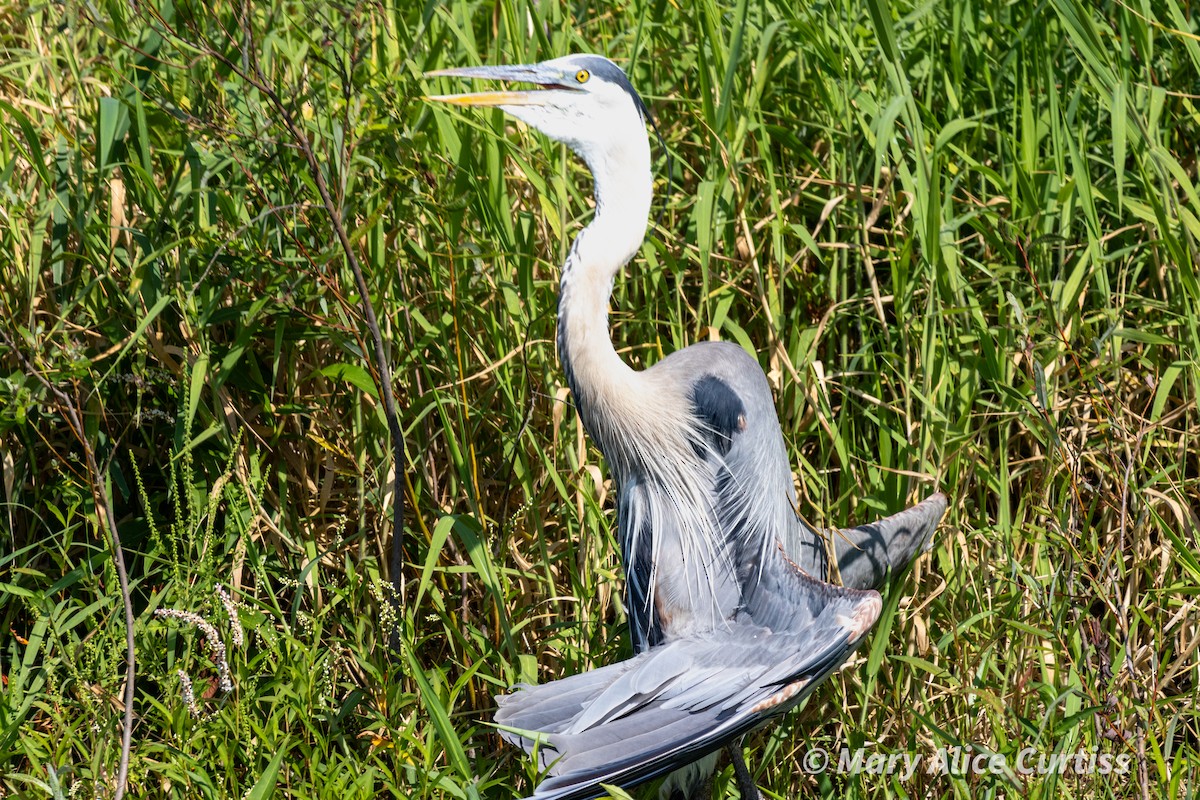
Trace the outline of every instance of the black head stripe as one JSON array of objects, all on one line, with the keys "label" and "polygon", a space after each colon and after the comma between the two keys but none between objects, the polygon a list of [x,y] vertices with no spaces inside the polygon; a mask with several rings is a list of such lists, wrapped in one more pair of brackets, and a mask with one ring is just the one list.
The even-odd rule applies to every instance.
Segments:
[{"label": "black head stripe", "polygon": [[583,55],[576,58],[575,63],[589,71],[593,77],[617,85],[629,94],[642,117],[654,124],[654,120],[645,104],[634,88],[626,75],[616,64],[605,58],[598,56]]}]

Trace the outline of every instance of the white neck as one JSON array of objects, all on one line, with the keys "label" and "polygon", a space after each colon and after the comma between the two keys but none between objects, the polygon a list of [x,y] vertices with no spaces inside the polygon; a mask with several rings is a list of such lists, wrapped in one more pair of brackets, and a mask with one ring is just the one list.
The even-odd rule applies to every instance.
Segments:
[{"label": "white neck", "polygon": [[609,335],[607,310],[615,277],[640,248],[645,236],[652,197],[652,178],[648,140],[638,118],[639,135],[614,138],[636,145],[604,150],[580,151],[595,179],[596,212],[592,221],[576,238],[563,271],[561,282],[558,339],[561,359],[585,426],[611,461],[615,433],[601,429],[599,422],[610,415],[600,413],[601,407],[611,408],[630,396],[638,375],[618,357]]},{"label": "white neck", "polygon": [[596,210],[593,220],[579,235],[573,245],[574,254],[579,260],[577,268],[583,268],[610,283],[619,271],[636,253],[644,240],[653,194],[649,142],[639,118],[637,135],[613,137],[625,141],[625,146],[617,147],[583,149],[579,151],[593,175]]}]

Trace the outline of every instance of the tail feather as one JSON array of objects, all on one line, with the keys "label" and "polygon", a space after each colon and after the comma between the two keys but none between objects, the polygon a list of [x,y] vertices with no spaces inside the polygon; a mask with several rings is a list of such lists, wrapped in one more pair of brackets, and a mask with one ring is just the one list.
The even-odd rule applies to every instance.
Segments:
[{"label": "tail feather", "polygon": [[[596,694],[615,680],[630,668],[631,660],[591,670],[544,684],[515,686],[513,694],[496,696],[498,709],[493,719],[496,724],[513,729],[544,734],[561,732],[578,717]],[[501,738],[532,752],[534,740],[511,731],[501,730]]]},{"label": "tail feather", "polygon": [[725,629],[672,640],[619,664],[539,686],[522,688],[501,700],[496,722],[527,730],[531,736],[506,737],[533,753],[550,772],[533,796],[534,800],[581,800],[601,795],[600,783],[629,787],[670,772],[715,750],[797,704],[846,659],[877,619],[882,604],[877,593],[843,589],[809,579],[780,556],[768,571],[771,591],[761,597],[761,610],[777,627],[763,626],[749,608]]}]

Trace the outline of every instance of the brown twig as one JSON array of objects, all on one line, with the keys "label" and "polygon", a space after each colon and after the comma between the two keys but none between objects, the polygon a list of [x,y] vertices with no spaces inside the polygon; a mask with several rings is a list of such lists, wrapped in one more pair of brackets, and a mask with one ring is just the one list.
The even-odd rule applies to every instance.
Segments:
[{"label": "brown twig", "polygon": [[395,612],[389,637],[390,647],[399,648],[399,603],[402,596],[403,528],[406,494],[401,477],[406,460],[405,447],[392,388],[392,374],[382,336],[361,265],[347,233],[340,207],[335,202],[308,138],[299,127],[287,106],[269,83],[263,72],[255,51],[255,41],[248,7],[244,4],[241,16],[242,35],[240,44],[242,65],[235,63],[216,47],[207,47],[208,54],[263,94],[279,117],[292,140],[303,156],[341,248],[351,268],[361,300],[362,312],[372,337],[379,386],[393,451],[393,529],[389,573],[393,589],[392,605]]},{"label": "brown twig", "polygon": [[125,794],[132,743],[133,712],[136,668],[133,612],[131,594],[120,538],[110,497],[105,484],[104,473],[100,468],[93,449],[87,439],[78,408],[70,396],[53,384],[37,369],[4,330],[0,328],[0,337],[22,364],[25,373],[36,380],[56,398],[65,410],[68,423],[83,449],[90,477],[90,483],[101,527],[108,531],[122,597],[126,632],[126,674],[121,752],[114,799],[120,800]]}]

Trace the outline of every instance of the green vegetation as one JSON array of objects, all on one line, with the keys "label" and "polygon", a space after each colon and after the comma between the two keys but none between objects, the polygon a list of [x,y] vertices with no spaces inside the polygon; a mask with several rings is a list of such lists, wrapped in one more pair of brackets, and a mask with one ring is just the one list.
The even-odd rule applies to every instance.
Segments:
[{"label": "green vegetation", "polygon": [[[658,159],[661,220],[614,294],[613,333],[628,361],[643,366],[699,338],[730,338],[758,354],[773,383],[806,517],[832,524],[862,523],[941,487],[953,500],[935,550],[887,594],[884,618],[859,657],[786,721],[746,741],[760,784],[770,797],[1193,797],[1199,776],[1200,412],[1197,150],[1200,37],[1194,9],[1178,0],[1091,4],[1082,0],[799,4],[775,0],[561,4],[552,0],[344,5],[103,1],[0,8],[0,532],[0,796],[113,796],[120,755],[125,646],[122,598],[84,447],[97,455],[132,581],[138,668],[129,797],[516,797],[531,790],[532,767],[488,728],[493,695],[518,680],[548,680],[627,655],[607,471],[579,428],[554,353],[556,277],[571,236],[589,216],[590,180],[564,150],[490,112],[432,109],[420,96],[459,87],[421,80],[426,69],[600,51],[622,62],[656,114],[672,160]],[[807,775],[800,766],[808,748],[863,744],[882,754],[968,745],[1015,760],[1018,752],[1129,754],[1128,775]],[[386,341],[407,449],[408,512],[402,576],[389,575],[391,455],[357,288],[307,163],[270,96],[273,92],[311,146],[365,273]],[[155,609],[203,613],[227,646],[235,689],[226,695],[200,631]],[[247,641],[239,647],[215,586],[231,587]],[[400,584],[399,647],[390,648],[392,577]],[[192,679],[198,716],[185,705],[179,669]],[[716,789],[733,792],[726,767]]]}]

